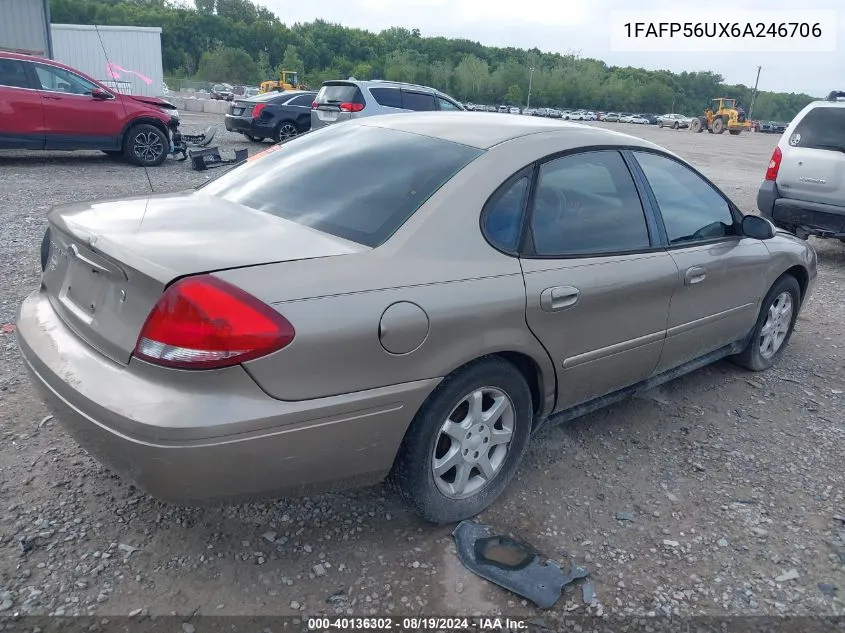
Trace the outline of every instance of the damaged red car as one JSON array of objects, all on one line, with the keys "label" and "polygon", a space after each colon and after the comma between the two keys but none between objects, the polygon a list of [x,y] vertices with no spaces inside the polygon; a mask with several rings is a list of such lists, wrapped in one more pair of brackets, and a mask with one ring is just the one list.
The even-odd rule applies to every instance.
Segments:
[{"label": "damaged red car", "polygon": [[73,68],[49,59],[10,52],[0,51],[0,149],[65,150],[100,150],[108,154],[125,156],[129,161],[142,166],[156,166],[163,163],[179,138],[179,117],[175,106],[161,98],[125,95],[110,89]]}]

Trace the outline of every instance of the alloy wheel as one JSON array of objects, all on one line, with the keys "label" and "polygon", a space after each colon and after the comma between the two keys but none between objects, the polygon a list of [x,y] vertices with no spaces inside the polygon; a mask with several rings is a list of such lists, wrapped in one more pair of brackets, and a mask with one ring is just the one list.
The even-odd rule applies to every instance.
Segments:
[{"label": "alloy wheel", "polygon": [[135,135],[133,141],[133,151],[136,157],[143,163],[152,163],[159,159],[162,154],[165,150],[164,144],[161,139],[160,135],[153,132],[142,131]]},{"label": "alloy wheel", "polygon": [[435,483],[442,494],[453,499],[460,499],[472,496],[496,477],[504,464],[514,433],[515,413],[513,403],[506,393],[496,387],[481,387],[464,396],[443,423],[435,443],[432,467]]},{"label": "alloy wheel", "polygon": [[765,359],[770,359],[777,353],[786,338],[791,324],[793,313],[793,302],[791,294],[785,291],[779,294],[769,307],[768,314],[759,335],[759,347],[760,355]]}]

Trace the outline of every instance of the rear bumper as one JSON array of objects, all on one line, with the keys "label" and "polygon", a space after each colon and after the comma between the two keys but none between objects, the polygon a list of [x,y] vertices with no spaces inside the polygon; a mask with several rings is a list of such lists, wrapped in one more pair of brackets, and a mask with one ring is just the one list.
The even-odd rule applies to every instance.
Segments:
[{"label": "rear bumper", "polygon": [[807,234],[828,237],[845,238],[845,206],[832,205],[799,200],[781,197],[775,181],[764,181],[758,191],[757,200],[757,206],[762,215],[780,226],[788,226],[793,227]]},{"label": "rear bumper", "polygon": [[252,119],[226,114],[224,120],[225,129],[230,132],[247,133],[251,133],[252,127]]},{"label": "rear bumper", "polygon": [[62,425],[86,451],[116,473],[159,499],[188,503],[259,498],[347,487],[379,481],[389,470],[405,432],[420,405],[440,379],[425,380],[339,396],[299,402],[283,402],[267,396],[240,366],[203,372],[169,371],[134,359],[126,366],[113,363],[83,343],[63,324],[44,295],[37,290],[22,303],[17,320],[19,348],[33,383]]}]

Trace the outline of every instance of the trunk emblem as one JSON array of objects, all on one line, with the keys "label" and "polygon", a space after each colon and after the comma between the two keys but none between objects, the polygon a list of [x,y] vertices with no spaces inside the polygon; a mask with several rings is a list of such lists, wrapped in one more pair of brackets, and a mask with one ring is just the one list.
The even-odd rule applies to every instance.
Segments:
[{"label": "trunk emblem", "polygon": [[797,179],[801,182],[816,184],[826,184],[826,180],[817,178],[805,177],[802,176]]}]

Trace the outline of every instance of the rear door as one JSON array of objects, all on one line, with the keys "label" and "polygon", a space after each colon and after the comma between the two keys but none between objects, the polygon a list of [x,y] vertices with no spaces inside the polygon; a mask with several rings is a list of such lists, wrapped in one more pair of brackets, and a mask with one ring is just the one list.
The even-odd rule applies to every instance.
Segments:
[{"label": "rear door", "polygon": [[33,63],[39,85],[44,117],[46,149],[115,149],[120,147],[120,141],[126,115],[125,109],[121,101],[114,97],[107,99],[94,99],[91,91],[100,87],[79,75],[62,68],[40,63]]},{"label": "rear door", "polygon": [[311,106],[317,93],[302,93],[284,102],[286,114],[294,119],[299,130],[307,130],[310,126]]},{"label": "rear door", "polygon": [[806,114],[782,142],[781,147],[783,155],[777,179],[777,186],[782,196],[812,202],[841,206],[845,205],[845,104],[830,103],[815,107]]},{"label": "rear door", "polygon": [[19,149],[44,149],[44,124],[42,107],[40,97],[28,68],[29,63],[16,59],[0,58],[0,148]]},{"label": "rear door", "polygon": [[633,178],[621,154],[615,150],[595,150],[554,158],[541,165],[529,207],[529,237],[521,259],[527,296],[526,317],[528,325],[550,354],[558,374],[558,410],[565,409],[640,382],[652,375],[662,352],[670,300],[679,273],[673,259],[660,245],[653,217],[646,212]]},{"label": "rear door", "polygon": [[341,81],[325,82],[317,94],[312,107],[312,127],[316,128],[351,119],[356,114],[364,111],[366,104],[364,96],[358,86],[354,83]]}]

